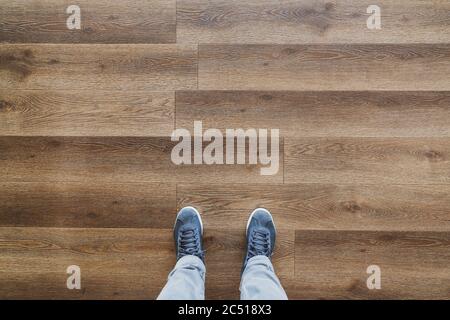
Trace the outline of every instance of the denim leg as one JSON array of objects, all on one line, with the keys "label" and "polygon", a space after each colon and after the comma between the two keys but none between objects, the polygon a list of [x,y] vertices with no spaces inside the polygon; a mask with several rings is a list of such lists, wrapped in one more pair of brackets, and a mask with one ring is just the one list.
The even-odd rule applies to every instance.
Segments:
[{"label": "denim leg", "polygon": [[168,282],[162,290],[157,299],[160,300],[205,300],[205,275],[206,269],[202,260],[196,256],[188,255],[179,259],[174,268],[170,273],[168,277]]},{"label": "denim leg", "polygon": [[275,274],[272,263],[268,257],[264,256],[256,256],[248,260],[245,270],[242,275],[240,287],[241,297],[242,300],[287,300],[288,298],[278,278]]}]

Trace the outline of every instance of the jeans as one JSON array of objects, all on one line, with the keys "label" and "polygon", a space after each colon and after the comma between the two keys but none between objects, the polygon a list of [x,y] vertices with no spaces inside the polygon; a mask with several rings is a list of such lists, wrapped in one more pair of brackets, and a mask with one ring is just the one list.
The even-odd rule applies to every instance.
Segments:
[{"label": "jeans", "polygon": [[[176,264],[174,269],[170,272],[167,283],[161,292],[157,299],[160,300],[205,300],[205,277],[206,269],[202,260],[195,256],[188,255],[181,258]],[[275,274],[271,261],[265,256],[255,256],[249,260],[245,269],[242,275],[240,287],[241,297],[242,300],[287,300],[287,296],[279,280]]]}]

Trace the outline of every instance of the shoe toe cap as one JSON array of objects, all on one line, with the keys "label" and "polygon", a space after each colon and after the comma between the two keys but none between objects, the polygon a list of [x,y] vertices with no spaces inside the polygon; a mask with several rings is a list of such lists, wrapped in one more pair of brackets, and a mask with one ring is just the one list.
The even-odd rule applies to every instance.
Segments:
[{"label": "shoe toe cap", "polygon": [[253,214],[252,219],[257,225],[264,226],[269,226],[273,224],[273,220],[271,215],[270,212],[265,209],[257,209]]},{"label": "shoe toe cap", "polygon": [[201,225],[199,214],[197,210],[195,208],[191,207],[185,207],[180,210],[177,216],[177,224],[188,224]]}]

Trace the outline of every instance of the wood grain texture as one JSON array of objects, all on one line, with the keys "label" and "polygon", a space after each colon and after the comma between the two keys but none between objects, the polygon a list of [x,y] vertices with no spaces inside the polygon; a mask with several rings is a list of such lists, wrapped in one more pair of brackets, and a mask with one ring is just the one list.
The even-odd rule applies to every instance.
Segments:
[{"label": "wood grain texture", "polygon": [[[49,228],[0,228],[0,280],[2,284],[0,291],[0,298],[56,299],[154,299],[164,285],[168,274],[175,262],[175,256],[173,252],[173,240],[171,230],[157,229],[71,229]],[[67,275],[66,270],[69,265],[78,265],[81,270],[82,290],[68,290],[66,286]]]},{"label": "wood grain texture", "polygon": [[117,228],[131,227],[142,228],[172,228],[176,213],[176,189],[174,184],[162,183],[104,183],[93,181],[89,183],[54,182],[48,183],[43,182],[33,183],[0,183],[0,226],[57,227],[104,228],[108,227]]},{"label": "wood grain texture", "polygon": [[364,92],[300,91],[179,91],[176,95],[177,127],[189,127],[195,121],[201,120],[204,128],[218,128],[222,130],[235,127],[246,128],[278,128],[282,136],[305,137],[326,137],[330,136],[369,137],[450,137],[450,92]]},{"label": "wood grain texture", "polygon": [[177,188],[177,203],[178,209],[188,205],[196,207],[201,212],[205,225],[217,229],[239,228],[245,225],[250,214],[257,206],[269,209],[275,219],[277,227],[289,230],[347,230],[388,231],[450,231],[450,200],[448,196],[450,189],[449,185],[341,185],[319,184],[263,184],[259,185],[237,184],[186,184],[180,184]]},{"label": "wood grain texture", "polygon": [[195,89],[197,85],[197,47],[193,45],[126,45],[77,45],[63,44],[59,45],[47,44],[24,45],[20,44],[5,44],[0,46],[0,89],[35,89],[58,90],[138,90],[171,91],[179,89]]},{"label": "wood grain texture", "polygon": [[[343,231],[296,231],[295,255],[296,271],[296,288],[291,298],[305,299],[448,299],[450,295],[450,267],[448,263],[450,259],[450,234],[446,232],[373,232]],[[366,270],[369,265],[378,265],[381,269],[381,290],[368,290],[366,283],[368,276]]]},{"label": "wood grain texture", "polygon": [[[48,0],[44,2],[39,0],[15,0],[11,1],[1,0],[0,4],[2,8],[0,15],[0,42],[21,43],[174,43],[176,39],[176,0],[132,0],[118,1],[98,0],[94,1],[86,0],[79,0],[75,2],[64,0]],[[66,13],[67,8],[75,3],[81,10],[81,30],[68,30],[66,22],[70,15]]]},{"label": "wood grain texture", "polygon": [[[278,43],[292,44],[313,43],[450,43],[450,5],[447,1],[395,0],[380,0],[376,2],[352,0],[313,0],[291,1],[261,0],[242,1],[238,0],[179,0],[177,8],[177,42],[206,43]],[[380,6],[382,30],[371,30],[367,28],[367,19],[372,15],[366,11],[371,3]]]},{"label": "wood grain texture", "polygon": [[211,45],[199,45],[199,89],[206,90],[342,90],[346,91],[357,90],[389,90],[393,91],[404,90],[450,90],[450,81],[448,75],[450,71],[450,44],[370,45],[225,45]]},{"label": "wood grain texture", "polygon": [[[172,229],[177,210],[189,204],[198,208],[203,218],[207,268],[206,299],[238,299],[241,269],[246,247],[245,228],[249,215],[257,206],[271,210],[278,228],[273,265],[290,299],[450,299],[450,2],[438,0],[380,0],[376,3],[353,0],[246,0],[126,0],[120,1],[0,0],[0,299],[155,299],[176,262]],[[262,176],[262,164],[175,165],[170,158],[176,143],[169,138],[174,128],[185,128],[194,136],[193,121],[202,121],[202,133],[209,129],[280,129],[279,168],[275,175]],[[366,285],[368,265],[381,266],[382,290],[369,290]],[[81,266],[82,290],[67,290],[67,269],[71,265]],[[382,30],[369,30],[366,25],[368,5],[380,5]],[[74,4],[81,7],[81,30],[67,30],[67,6]],[[248,140],[244,149],[235,150],[234,159],[249,149]]]},{"label": "wood grain texture", "polygon": [[[0,280],[2,284],[0,291],[0,298],[16,298],[25,297],[37,299],[42,298],[87,299],[155,299],[164,285],[168,274],[175,264],[175,255],[173,249],[172,230],[168,229],[71,229],[49,228],[0,228]],[[243,259],[245,236],[243,230],[231,230],[226,233],[209,228],[205,234],[206,263],[210,274],[206,282],[206,297],[210,299],[217,298],[234,299],[239,297],[239,277]],[[274,266],[283,282],[292,282],[294,278],[293,270],[294,256],[294,233],[290,231],[279,231],[278,247],[273,258]],[[82,283],[82,290],[67,290],[66,285],[66,268],[70,265],[77,265],[81,267]],[[222,259],[225,253],[228,260]]]},{"label": "wood grain texture", "polygon": [[64,91],[48,90],[8,90],[0,90],[0,135],[34,136],[32,135],[76,136],[170,136],[174,126],[174,94],[169,92],[121,91],[81,90]]},{"label": "wood grain texture", "polygon": [[285,182],[290,183],[296,182],[301,183],[373,184],[450,184],[450,141],[446,138],[349,138],[331,138],[311,138],[285,139]]},{"label": "wood grain texture", "polygon": [[[283,176],[283,164],[282,141],[280,143],[280,164],[279,171],[274,175],[261,175],[262,164],[231,164],[195,165],[175,165],[171,159],[172,148],[177,144],[166,137],[14,137],[0,137],[0,180],[6,182],[62,182],[66,181],[81,182],[88,184],[92,182],[112,183],[117,182],[163,182],[167,183],[181,181],[217,181],[230,182],[245,181],[255,183],[282,182]],[[245,150],[240,150],[235,152],[235,160],[238,153]]]}]

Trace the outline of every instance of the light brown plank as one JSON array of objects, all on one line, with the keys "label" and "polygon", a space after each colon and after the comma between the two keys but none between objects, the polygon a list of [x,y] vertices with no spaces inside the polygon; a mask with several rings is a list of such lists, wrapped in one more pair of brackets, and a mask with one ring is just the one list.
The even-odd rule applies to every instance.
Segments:
[{"label": "light brown plank", "polygon": [[30,136],[34,135],[83,136],[170,136],[174,126],[174,93],[165,92],[123,91],[78,90],[68,91],[39,90],[0,90],[0,135],[11,135]]},{"label": "light brown plank", "polygon": [[195,89],[197,85],[197,45],[147,45],[143,44],[125,45],[72,45],[68,44],[54,45],[50,44],[20,45],[5,44],[0,46],[0,88],[5,89],[87,90],[140,90],[171,91],[179,89]]},{"label": "light brown plank", "polygon": [[297,139],[285,139],[285,183],[321,183],[354,184],[450,184],[450,140],[446,138],[358,138],[299,138]]},{"label": "light brown plank", "polygon": [[[296,289],[291,298],[302,299],[450,299],[450,250],[450,234],[446,232],[361,232],[353,231],[297,231],[296,236],[295,254],[296,270]],[[369,265],[378,265],[381,269],[381,290],[368,290],[366,283],[368,276],[366,270]]]},{"label": "light brown plank", "polygon": [[[171,159],[172,148],[179,142],[173,142],[167,137],[154,137],[11,137],[0,137],[0,181],[9,182],[44,182],[69,181],[86,183],[97,182],[104,183],[127,182],[151,182],[206,181],[241,182],[245,181],[255,183],[282,182],[283,176],[283,146],[280,140],[280,160],[278,172],[274,175],[261,175],[261,168],[267,166],[259,164],[251,164],[175,165]],[[235,160],[238,153],[245,150],[240,150],[235,152]]]},{"label": "light brown plank", "polygon": [[[0,41],[16,43],[174,43],[176,39],[176,0],[132,0],[118,1],[98,0],[94,1],[80,0],[73,2],[65,0],[48,0],[44,2],[39,0],[17,0],[11,1],[1,0],[2,9],[0,13]],[[65,23],[70,15],[66,13],[67,8],[74,4],[79,6],[81,11],[81,30],[69,30]]]},{"label": "light brown plank", "polygon": [[[174,267],[175,255],[171,229],[66,229],[44,228],[0,228],[0,279],[2,283],[0,290],[0,298],[18,298],[109,299],[154,299],[165,284],[169,271]],[[206,295],[207,299],[220,298],[233,299],[239,297],[239,277],[244,255],[245,241],[244,230],[230,230],[225,233],[208,228],[205,232],[206,263],[208,270],[208,276],[206,284]],[[273,259],[274,266],[282,282],[292,282],[294,275],[294,233],[290,231],[279,231],[276,250]],[[67,290],[66,285],[66,267],[74,264],[81,267],[81,290]]]},{"label": "light brown plank", "polygon": [[342,92],[322,91],[318,92],[284,91],[181,91],[176,93],[177,127],[190,127],[194,121],[201,120],[204,128],[218,128],[222,130],[229,128],[278,128],[282,136],[307,137],[349,136],[366,137],[450,137],[450,92]]},{"label": "light brown plank", "polygon": [[[450,5],[447,1],[395,0],[380,0],[375,2],[354,0],[313,0],[291,1],[261,0],[242,1],[238,0],[179,0],[177,8],[177,38],[179,42],[208,43],[345,43],[450,43],[450,20],[448,15]],[[382,30],[371,30],[367,28],[367,19],[372,15],[366,11],[370,4],[377,4],[381,9]]]},{"label": "light brown plank", "polygon": [[105,184],[100,182],[92,181],[88,183],[73,183],[67,182],[53,183],[14,183],[0,182],[0,226],[60,227],[106,227],[121,228],[125,227],[158,228],[172,228],[176,213],[175,193],[176,189],[174,184],[160,183],[111,183]]},{"label": "light brown plank", "polygon": [[404,90],[450,90],[450,81],[448,75],[450,71],[450,44],[372,45],[356,45],[200,45],[199,50],[199,89],[222,90],[360,90],[389,90],[393,91]]},{"label": "light brown plank", "polygon": [[259,185],[237,184],[204,184],[182,184],[177,186],[177,200],[178,208],[189,205],[196,207],[201,212],[205,225],[218,229],[239,228],[246,225],[250,212],[259,207],[264,207],[270,210],[273,215],[277,227],[292,230],[326,230],[419,231],[450,231],[450,186],[446,185],[335,185],[313,184],[263,184]]}]

